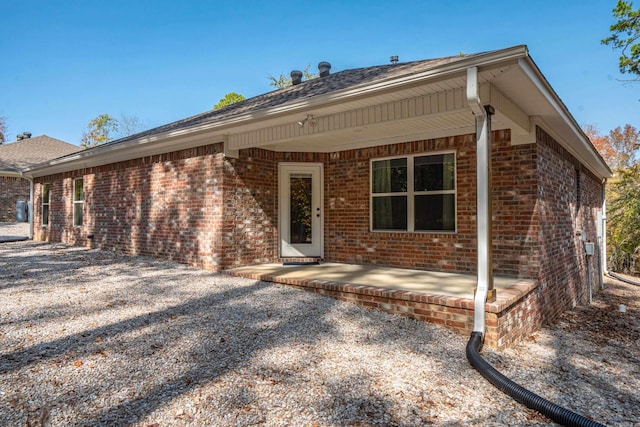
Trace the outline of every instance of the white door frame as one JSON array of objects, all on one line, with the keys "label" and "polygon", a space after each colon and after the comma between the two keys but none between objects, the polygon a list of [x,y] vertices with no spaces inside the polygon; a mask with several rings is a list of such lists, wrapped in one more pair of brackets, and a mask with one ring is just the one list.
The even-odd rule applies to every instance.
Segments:
[{"label": "white door frame", "polygon": [[[280,257],[323,257],[324,218],[323,179],[323,163],[282,162],[278,164],[279,210],[279,251]],[[290,178],[291,174],[310,174],[312,179],[312,208],[311,212],[312,224],[312,244],[290,244]]]}]

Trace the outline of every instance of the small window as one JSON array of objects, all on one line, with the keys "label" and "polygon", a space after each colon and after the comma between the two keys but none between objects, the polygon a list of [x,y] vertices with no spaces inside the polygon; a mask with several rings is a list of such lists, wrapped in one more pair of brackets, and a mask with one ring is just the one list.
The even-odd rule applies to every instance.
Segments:
[{"label": "small window", "polygon": [[441,154],[424,155],[387,159],[373,160],[371,166],[372,191],[371,196],[371,230],[388,231],[396,230],[405,231],[439,231],[454,232],[456,227],[456,176],[455,153],[439,153]]},{"label": "small window", "polygon": [[83,178],[79,178],[74,181],[74,187],[73,210],[73,226],[82,226],[83,222],[83,203],[84,199],[83,182]]},{"label": "small window", "polygon": [[50,184],[42,184],[42,225],[49,225],[49,214],[50,192]]}]

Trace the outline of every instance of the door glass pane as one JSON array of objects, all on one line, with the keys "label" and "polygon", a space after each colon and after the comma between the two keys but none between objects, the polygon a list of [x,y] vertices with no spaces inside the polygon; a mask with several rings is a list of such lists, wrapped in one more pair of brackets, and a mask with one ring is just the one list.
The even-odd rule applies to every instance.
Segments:
[{"label": "door glass pane", "polygon": [[312,178],[310,174],[290,174],[290,244],[297,244],[303,243],[308,244],[312,244]]}]

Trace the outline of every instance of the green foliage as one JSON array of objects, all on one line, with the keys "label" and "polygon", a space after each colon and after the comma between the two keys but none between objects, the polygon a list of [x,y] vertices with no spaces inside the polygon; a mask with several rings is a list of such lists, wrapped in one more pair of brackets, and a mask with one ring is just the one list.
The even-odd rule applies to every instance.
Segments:
[{"label": "green foliage", "polygon": [[88,123],[86,131],[83,132],[81,143],[80,145],[85,148],[92,148],[96,146],[110,141],[114,139],[125,137],[141,131],[146,127],[146,124],[136,116],[121,114],[120,119],[117,119],[108,114],[100,114]]},{"label": "green foliage", "polygon": [[612,270],[627,273],[635,273],[640,272],[640,162],[630,167],[617,171],[615,179],[611,181],[607,198],[608,206],[608,239],[609,261]]},{"label": "green foliage", "polygon": [[637,41],[640,39],[640,9],[633,11],[633,2],[629,1],[618,0],[616,7],[612,10],[613,16],[617,21],[615,24],[610,26],[610,30],[613,34],[600,42],[605,45],[610,45],[614,49],[621,49],[621,54],[619,61],[619,66],[621,73],[625,73],[634,74],[640,77],[640,42]]},{"label": "green foliage", "polygon": [[118,120],[107,114],[102,114],[88,122],[87,129],[83,134],[81,142],[81,146],[85,148],[91,148],[109,141],[112,140],[115,134],[118,130]]},{"label": "green foliage", "polygon": [[[269,85],[278,89],[280,89],[292,85],[292,81],[290,77],[287,77],[282,74],[277,78],[271,75],[266,78],[270,81]],[[306,65],[308,66],[302,70],[304,80],[309,80],[318,77],[318,74],[314,74],[309,72],[310,65]]]},{"label": "green foliage", "polygon": [[640,134],[632,125],[627,125],[623,128],[618,127],[610,132],[606,138],[615,155],[610,163],[614,169],[615,176],[607,182],[607,242],[608,262],[611,270],[626,273],[637,274],[640,270]]},{"label": "green foliage", "polygon": [[216,110],[236,103],[245,100],[245,98],[243,95],[233,92],[228,92],[224,97],[220,99],[218,103],[214,105],[213,109]]}]

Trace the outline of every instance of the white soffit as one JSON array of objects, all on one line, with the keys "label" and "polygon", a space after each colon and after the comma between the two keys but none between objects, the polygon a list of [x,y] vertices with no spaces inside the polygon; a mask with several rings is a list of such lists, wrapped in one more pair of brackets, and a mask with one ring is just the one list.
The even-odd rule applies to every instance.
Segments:
[{"label": "white soffit", "polygon": [[473,133],[475,129],[475,123],[474,116],[468,111],[459,111],[455,113],[428,116],[410,120],[400,120],[380,125],[369,125],[343,129],[309,135],[302,139],[298,138],[287,140],[275,140],[262,148],[278,151],[329,152],[395,143],[412,141]]},{"label": "white soffit", "polygon": [[532,120],[532,131],[535,132],[534,122],[540,126],[558,142],[592,171],[597,176],[601,178],[611,177],[611,172],[564,104],[530,58],[526,57],[519,60],[519,66],[511,73],[506,74],[495,79],[493,83],[527,114]]}]

